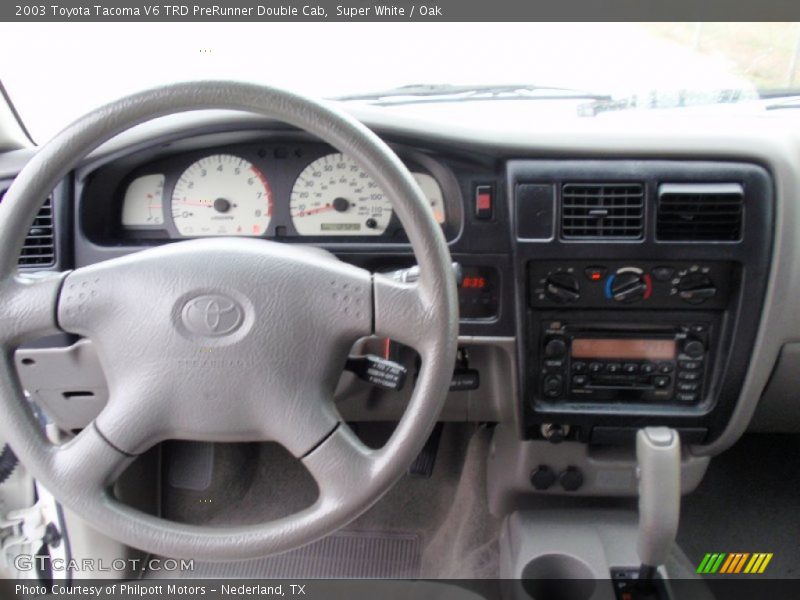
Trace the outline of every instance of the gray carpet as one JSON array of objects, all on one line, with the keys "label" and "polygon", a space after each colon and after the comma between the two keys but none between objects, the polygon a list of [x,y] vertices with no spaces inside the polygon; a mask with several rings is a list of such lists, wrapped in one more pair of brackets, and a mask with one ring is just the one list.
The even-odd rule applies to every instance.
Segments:
[{"label": "gray carpet", "polygon": [[[466,424],[449,424],[444,427],[433,472],[430,478],[406,475],[373,507],[342,531],[298,550],[275,557],[238,563],[195,563],[195,572],[185,576],[220,577],[358,577],[493,578],[499,576],[498,555],[499,521],[490,516],[486,504],[486,462],[491,434],[489,429]],[[215,468],[206,489],[183,489],[165,484],[162,499],[162,516],[175,521],[216,525],[256,523],[293,513],[313,503],[317,494],[316,486],[304,468],[281,447],[271,444],[216,444],[213,451]],[[369,445],[380,446],[391,432],[391,427],[380,424],[361,425],[356,433]],[[179,480],[167,473],[166,482]]]},{"label": "gray carpet", "polygon": [[707,552],[771,552],[774,556],[763,576],[775,578],[800,578],[800,444],[800,435],[747,434],[729,451],[713,459],[703,481],[695,492],[684,498],[678,540],[679,544],[696,567]]}]

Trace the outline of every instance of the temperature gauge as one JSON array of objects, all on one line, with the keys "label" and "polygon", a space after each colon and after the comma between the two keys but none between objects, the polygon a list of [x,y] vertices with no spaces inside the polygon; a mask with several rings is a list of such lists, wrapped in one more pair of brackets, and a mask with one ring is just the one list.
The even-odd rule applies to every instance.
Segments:
[{"label": "temperature gauge", "polygon": [[123,226],[129,228],[160,228],[164,224],[163,201],[163,195],[165,178],[163,174],[155,174],[138,177],[129,184],[124,195],[121,221]]}]

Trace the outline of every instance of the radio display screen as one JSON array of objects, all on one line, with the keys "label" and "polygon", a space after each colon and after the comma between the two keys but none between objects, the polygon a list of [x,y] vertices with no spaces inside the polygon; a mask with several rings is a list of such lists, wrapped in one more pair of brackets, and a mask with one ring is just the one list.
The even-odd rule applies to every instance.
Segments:
[{"label": "radio display screen", "polygon": [[589,359],[593,358],[602,359],[655,360],[670,360],[675,358],[676,352],[676,341],[671,339],[613,339],[591,338],[573,338],[571,348],[572,358]]}]

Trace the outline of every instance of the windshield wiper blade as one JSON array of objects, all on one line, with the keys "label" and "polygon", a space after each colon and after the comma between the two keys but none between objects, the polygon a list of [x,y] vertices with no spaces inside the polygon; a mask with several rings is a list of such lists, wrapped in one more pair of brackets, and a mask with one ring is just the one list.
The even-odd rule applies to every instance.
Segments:
[{"label": "windshield wiper blade", "polygon": [[549,100],[566,99],[610,100],[612,95],[595,93],[576,89],[526,84],[482,85],[421,84],[412,84],[377,92],[340,96],[333,99],[340,101],[362,101],[374,104],[389,105],[435,102],[472,101],[507,99],[545,99]]}]

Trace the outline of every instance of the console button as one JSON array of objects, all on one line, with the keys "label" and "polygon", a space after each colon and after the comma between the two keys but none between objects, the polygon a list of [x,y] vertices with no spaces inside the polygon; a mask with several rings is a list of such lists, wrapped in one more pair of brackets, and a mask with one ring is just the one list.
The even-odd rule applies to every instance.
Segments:
[{"label": "console button", "polygon": [[645,363],[641,365],[640,369],[641,373],[646,374],[648,375],[653,373],[655,370],[655,365],[652,363]]},{"label": "console button", "polygon": [[662,375],[654,377],[654,383],[655,387],[660,388],[664,388],[669,386],[671,382],[671,378],[669,376]]},{"label": "console button", "polygon": [[699,388],[699,383],[695,382],[691,383],[685,382],[678,382],[677,387],[678,391],[683,392],[696,392]]},{"label": "console button", "polygon": [[622,364],[615,362],[610,362],[612,363],[607,363],[605,368],[606,372],[611,373],[615,373],[619,372],[622,368]]},{"label": "console button", "polygon": [[589,365],[589,371],[592,373],[598,373],[603,370],[603,363],[597,362],[591,362]]},{"label": "console button", "polygon": [[655,266],[651,271],[654,278],[659,281],[666,281],[670,280],[673,276],[675,272],[675,268],[668,266]]},{"label": "console button", "polygon": [[684,354],[693,358],[699,358],[703,356],[705,352],[705,346],[701,341],[697,340],[688,340],[684,342],[682,350]]},{"label": "console button", "polygon": [[572,378],[572,383],[576,386],[582,386],[586,384],[588,380],[586,375],[574,375]]},{"label": "console button", "polygon": [[548,341],[545,346],[544,351],[545,356],[549,358],[557,358],[562,357],[566,354],[567,348],[566,344],[563,339],[557,338],[553,338]]},{"label": "console button", "polygon": [[548,397],[553,398],[560,396],[562,392],[563,380],[561,376],[556,374],[552,374],[545,377],[543,386],[544,390],[544,394]]},{"label": "console button", "polygon": [[698,361],[679,361],[679,365],[681,369],[692,370],[699,370],[702,366],[702,362]]},{"label": "console button", "polygon": [[639,370],[639,365],[635,363],[625,363],[623,366],[623,371],[628,374],[634,374],[638,372]]},{"label": "console button", "polygon": [[671,363],[659,363],[658,368],[658,372],[664,374],[670,373],[673,371],[674,367],[675,366]]},{"label": "console button", "polygon": [[577,361],[572,363],[571,367],[574,372],[578,373],[582,373],[586,371],[587,367],[586,363],[581,361]]},{"label": "console button", "polygon": [[700,379],[700,373],[696,371],[683,371],[678,374],[678,378],[682,380],[689,381],[696,381]]},{"label": "console button", "polygon": [[577,467],[569,466],[561,473],[559,478],[562,488],[566,491],[576,491],[583,485],[583,476],[581,471]]},{"label": "console button", "polygon": [[556,482],[557,478],[555,471],[546,465],[539,465],[537,469],[531,474],[530,480],[534,488],[541,491],[546,490],[552,486]]},{"label": "console button", "polygon": [[607,267],[601,266],[592,266],[585,268],[584,272],[587,279],[591,281],[600,281],[604,277],[607,272]]},{"label": "console button", "polygon": [[676,397],[678,401],[688,403],[697,401],[699,395],[695,393],[677,393]]}]

